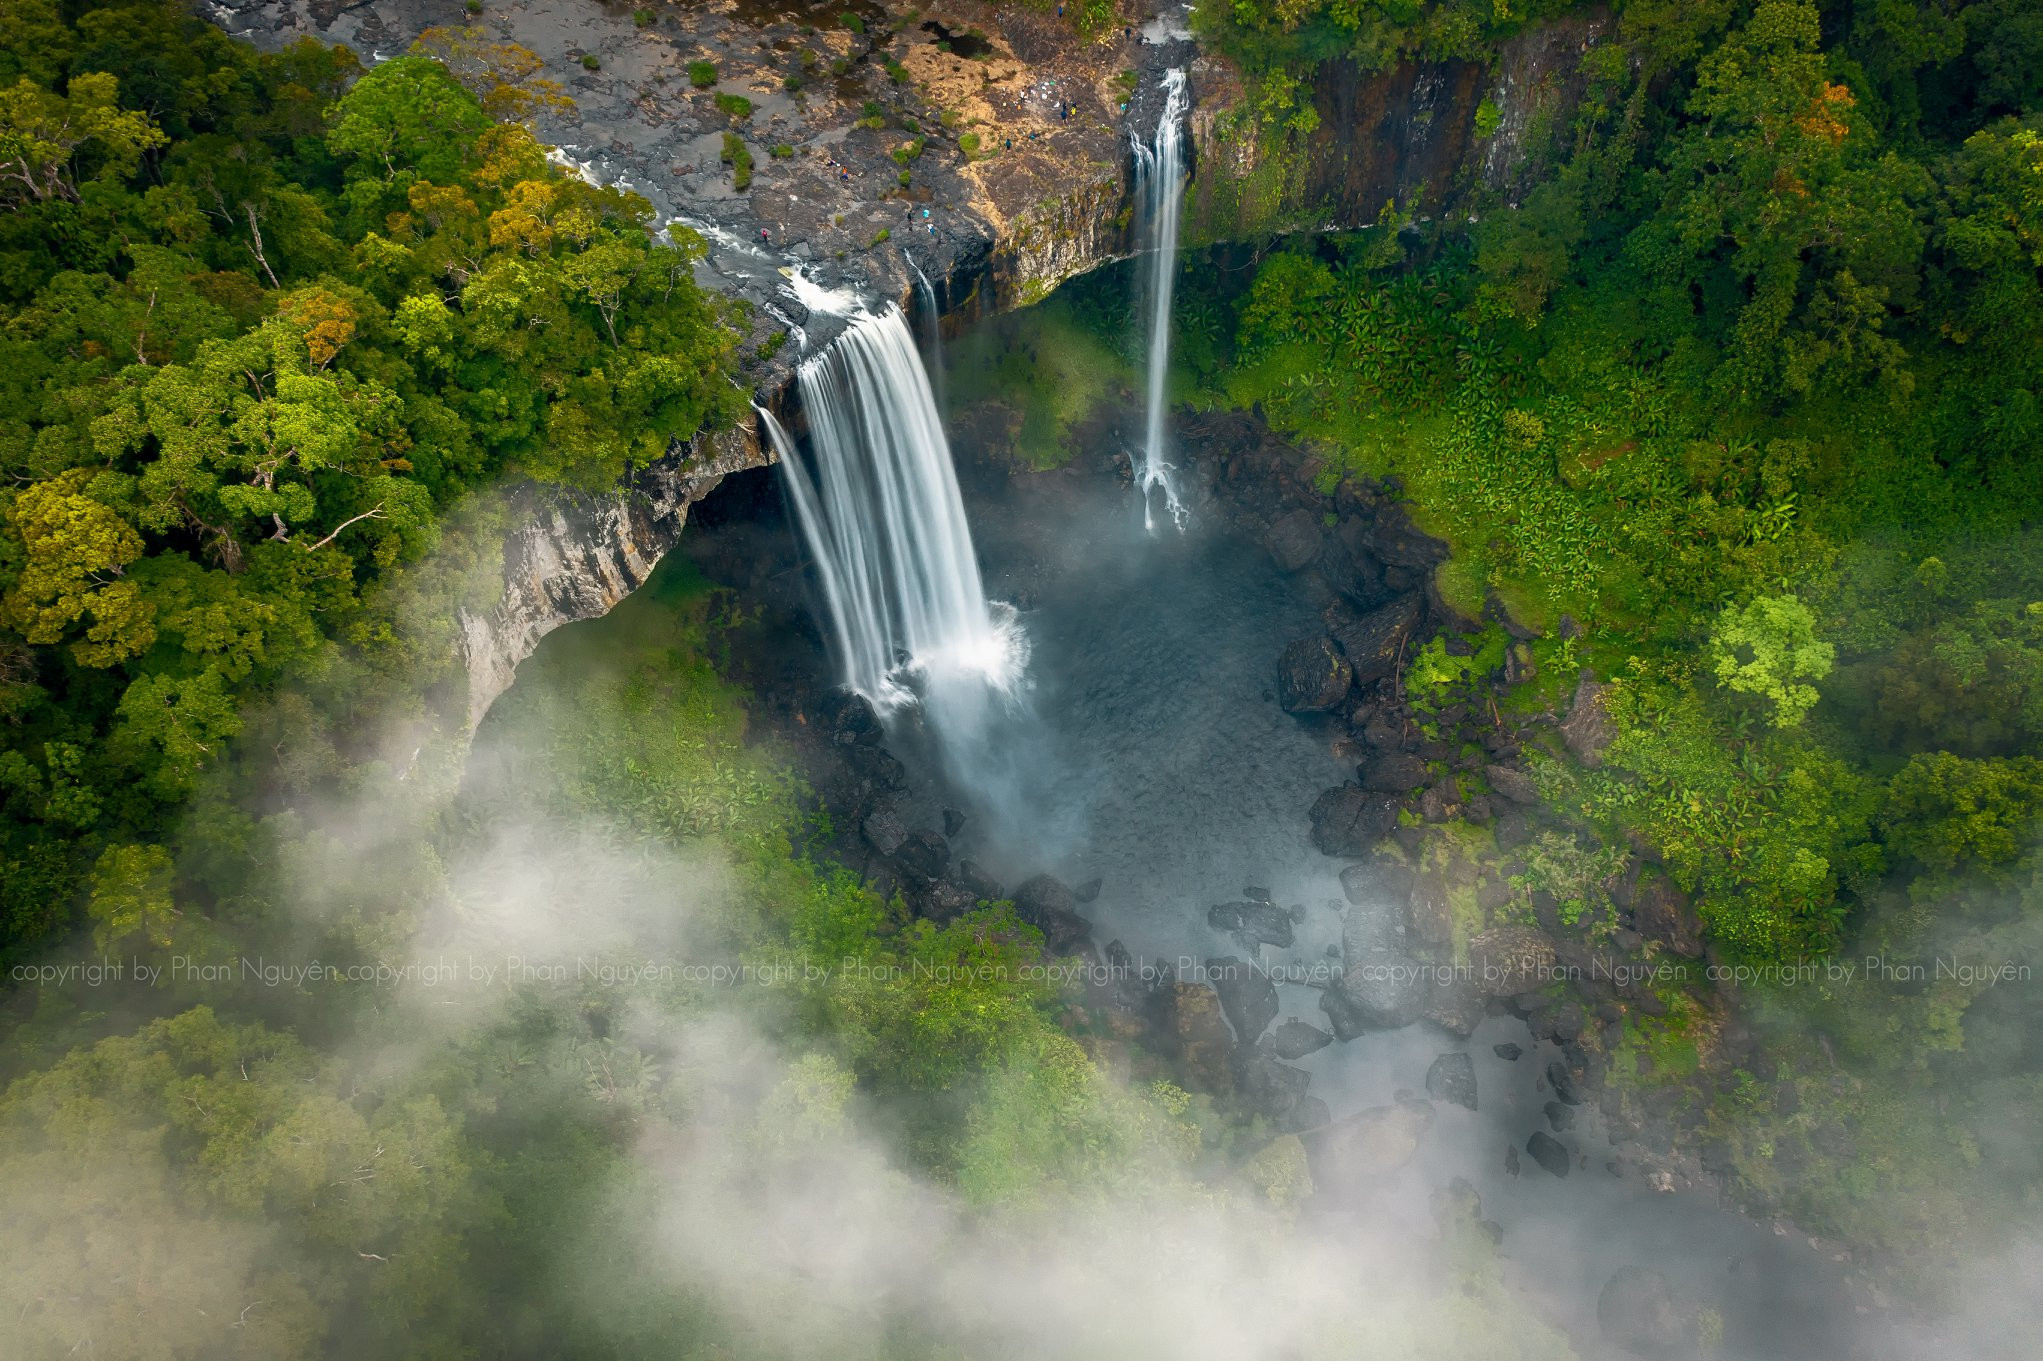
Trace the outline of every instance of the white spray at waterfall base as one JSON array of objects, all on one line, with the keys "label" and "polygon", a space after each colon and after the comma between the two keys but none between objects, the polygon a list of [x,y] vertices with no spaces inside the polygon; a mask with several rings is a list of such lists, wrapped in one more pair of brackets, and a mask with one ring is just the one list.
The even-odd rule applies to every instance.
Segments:
[{"label": "white spray at waterfall base", "polygon": [[1172,518],[1181,528],[1187,515],[1165,458],[1165,415],[1170,353],[1170,326],[1181,210],[1186,175],[1182,137],[1188,96],[1184,69],[1172,68],[1163,77],[1164,104],[1152,143],[1134,143],[1136,184],[1146,262],[1145,290],[1149,316],[1144,446],[1134,476],[1146,526],[1154,529],[1153,508],[1155,493],[1160,492]]},{"label": "white spray at waterfall base", "polygon": [[1016,700],[1027,662],[1028,643],[1011,607],[987,599],[949,448],[925,370],[901,311],[890,304],[882,313],[856,315],[837,342],[801,364],[797,380],[811,435],[813,472],[770,412],[760,413],[776,451],[800,531],[817,567],[844,685],[868,698],[883,717],[918,703],[945,759],[962,772],[978,763],[993,719]]}]

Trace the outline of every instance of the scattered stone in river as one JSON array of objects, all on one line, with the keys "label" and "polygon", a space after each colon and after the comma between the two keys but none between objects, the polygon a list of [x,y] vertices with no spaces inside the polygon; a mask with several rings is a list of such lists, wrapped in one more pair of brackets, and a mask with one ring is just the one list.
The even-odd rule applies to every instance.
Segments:
[{"label": "scattered stone in river", "polygon": [[1208,909],[1208,924],[1217,931],[1234,933],[1255,943],[1266,944],[1282,949],[1290,949],[1295,939],[1293,918],[1289,912],[1269,902],[1245,902],[1217,904]]},{"label": "scattered stone in river", "polygon": [[1504,1163],[1506,1173],[1514,1178],[1520,1175],[1521,1169],[1521,1161],[1518,1149],[1515,1144],[1507,1147]]},{"label": "scattered stone in river", "polygon": [[1564,1145],[1544,1131],[1535,1131],[1526,1142],[1526,1152],[1546,1171],[1557,1178],[1566,1179],[1572,1170],[1572,1162],[1568,1151]]},{"label": "scattered stone in river", "polygon": [[1515,1062],[1523,1055],[1524,1051],[1520,1045],[1512,1042],[1506,1042],[1493,1045],[1493,1053],[1498,1057],[1508,1062]]},{"label": "scattered stone in river", "polygon": [[1268,1035],[1267,1042],[1274,1053],[1283,1060],[1296,1060],[1327,1046],[1335,1041],[1332,1035],[1302,1020],[1289,1018],[1277,1025]]},{"label": "scattered stone in river", "polygon": [[954,808],[944,808],[942,812],[942,821],[943,833],[946,838],[956,838],[966,824],[966,814]]},{"label": "scattered stone in river", "polygon": [[1471,1111],[1477,1110],[1477,1080],[1471,1057],[1465,1051],[1440,1054],[1433,1062],[1426,1075],[1425,1084],[1428,1095],[1436,1100],[1459,1105]]},{"label": "scattered stone in river", "polygon": [[1574,1125],[1576,1114],[1575,1108],[1558,1101],[1548,1101],[1544,1107],[1544,1113],[1552,1130],[1556,1133],[1568,1132]]}]

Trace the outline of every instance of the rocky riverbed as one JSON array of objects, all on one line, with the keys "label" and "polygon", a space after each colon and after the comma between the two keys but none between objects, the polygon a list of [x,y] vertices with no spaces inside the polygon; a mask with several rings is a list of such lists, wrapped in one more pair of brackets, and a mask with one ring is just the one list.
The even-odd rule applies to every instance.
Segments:
[{"label": "rocky riverbed", "polygon": [[1631,1352],[1682,1354],[1719,1326],[1750,1356],[1841,1354],[1867,1301],[1830,1249],[1789,1228],[1726,1211],[1705,1117],[1718,1088],[1733,1082],[1750,1044],[1719,1000],[1684,1020],[1682,1052],[1648,1043],[1669,1010],[1712,994],[1668,982],[1703,965],[1688,904],[1648,858],[1627,856],[1598,885],[1613,911],[1590,921],[1536,884],[1527,862],[1571,830],[1544,811],[1534,782],[1537,756],[1593,760],[1604,732],[1597,687],[1568,678],[1551,710],[1511,712],[1487,678],[1422,709],[1403,684],[1419,642],[1478,628],[1430,586],[1443,549],[1411,524],[1394,486],[1355,480],[1326,495],[1310,456],[1245,415],[1191,419],[1179,433],[1195,514],[1188,534],[1143,535],[1120,450],[1139,416],[1109,401],[1084,434],[1089,454],[1054,472],[1016,471],[1010,452],[978,438],[1005,423],[967,421],[959,451],[993,594],[1017,603],[1038,651],[1015,800],[950,786],[907,722],[885,730],[862,700],[834,691],[796,549],[770,488],[745,477],[713,498],[688,549],[710,575],[735,584],[766,625],[735,661],[762,695],[776,732],[799,749],[834,832],[818,847],[936,920],[1003,896],[1072,964],[1075,989],[1065,1021],[1107,1071],[1131,1082],[1173,1081],[1250,1130],[1251,1162],[1294,1160],[1311,1180],[1315,1215],[1405,1222],[1423,1239],[1448,1220],[1497,1238],[1532,1292],[1566,1300],[1571,1332]]}]

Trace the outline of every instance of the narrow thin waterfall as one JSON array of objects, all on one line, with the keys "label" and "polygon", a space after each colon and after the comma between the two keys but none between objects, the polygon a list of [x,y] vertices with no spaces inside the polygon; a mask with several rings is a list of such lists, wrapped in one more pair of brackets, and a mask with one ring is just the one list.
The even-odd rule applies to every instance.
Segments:
[{"label": "narrow thin waterfall", "polygon": [[918,702],[939,745],[956,756],[978,744],[995,699],[1014,695],[1027,662],[1027,643],[1010,607],[987,600],[951,457],[930,385],[907,323],[891,304],[882,314],[856,316],[836,343],[802,363],[796,377],[811,433],[813,472],[769,412],[760,413],[776,451],[800,531],[818,567],[837,658],[846,686],[866,696],[884,716]]},{"label": "narrow thin waterfall", "polygon": [[1173,67],[1163,78],[1164,104],[1152,143],[1135,142],[1136,185],[1146,269],[1145,292],[1149,319],[1144,447],[1134,478],[1143,505],[1145,525],[1153,529],[1153,494],[1159,491],[1172,518],[1181,526],[1186,515],[1165,456],[1165,417],[1170,351],[1170,327],[1180,216],[1186,175],[1183,136],[1188,96],[1184,70]]},{"label": "narrow thin waterfall", "polygon": [[941,302],[932,282],[912,256],[906,256],[920,284],[920,313],[931,380],[938,411],[947,411],[946,375],[941,328]]}]

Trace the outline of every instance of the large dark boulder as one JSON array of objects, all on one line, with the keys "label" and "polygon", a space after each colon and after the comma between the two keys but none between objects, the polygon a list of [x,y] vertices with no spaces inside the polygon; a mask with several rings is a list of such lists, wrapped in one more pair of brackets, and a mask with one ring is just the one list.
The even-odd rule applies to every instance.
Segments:
[{"label": "large dark boulder", "polygon": [[1434,1106],[1424,1100],[1405,1100],[1389,1106],[1368,1109],[1334,1123],[1306,1137],[1306,1145],[1315,1183],[1337,1196],[1369,1195],[1380,1189],[1384,1179],[1410,1161],[1435,1120]]},{"label": "large dark boulder", "polygon": [[1323,793],[1310,809],[1311,841],[1323,854],[1340,857],[1360,857],[1366,854],[1396,825],[1398,805],[1394,796],[1363,790],[1358,784],[1350,783]]},{"label": "large dark boulder", "polygon": [[1460,969],[1442,969],[1436,972],[1422,1011],[1422,1018],[1461,1038],[1470,1037],[1488,1013],[1485,1000]]},{"label": "large dark boulder", "polygon": [[1231,1090],[1233,1077],[1229,1060],[1234,1044],[1215,990],[1207,985],[1181,981],[1170,984],[1161,997],[1163,1020],[1160,1039],[1167,1056],[1176,1061],[1181,1078],[1192,1088],[1217,1094]]},{"label": "large dark boulder", "polygon": [[1252,963],[1229,956],[1205,961],[1206,974],[1217,992],[1224,1015],[1233,1029],[1237,1042],[1242,1045],[1252,1045],[1276,1017],[1279,1007],[1277,992],[1268,971]]},{"label": "large dark boulder", "polygon": [[1338,708],[1346,699],[1352,678],[1351,668],[1336,644],[1326,634],[1294,642],[1285,648],[1278,661],[1278,693],[1280,705],[1285,711],[1294,713],[1325,712]]},{"label": "large dark boulder", "polygon": [[1602,754],[1616,737],[1616,724],[1608,709],[1608,686],[1585,676],[1579,682],[1568,714],[1559,729],[1568,748],[1583,766],[1593,769],[1602,765]]},{"label": "large dark boulder", "polygon": [[1388,752],[1358,768],[1361,786],[1368,791],[1403,795],[1426,784],[1430,778],[1426,763],[1417,756],[1401,752]]},{"label": "large dark boulder", "polygon": [[891,856],[904,844],[909,834],[907,826],[897,811],[890,807],[883,807],[874,810],[863,819],[861,830],[867,843],[882,855]]},{"label": "large dark boulder", "polygon": [[907,772],[901,762],[883,747],[860,742],[839,747],[843,760],[856,786],[854,793],[859,801],[867,802],[904,787]]},{"label": "large dark boulder", "polygon": [[1340,877],[1343,891],[1349,903],[1356,905],[1378,906],[1402,901],[1411,893],[1414,879],[1412,870],[1401,862],[1388,856],[1379,855],[1361,863],[1343,868]]},{"label": "large dark boulder", "polygon": [[884,736],[882,723],[870,701],[863,695],[848,691],[835,691],[823,699],[820,716],[833,742],[844,745],[871,745],[879,743]]},{"label": "large dark boulder", "polygon": [[1270,1031],[1265,1041],[1276,1056],[1285,1060],[1296,1060],[1327,1046],[1333,1042],[1332,1036],[1306,1022],[1294,1018],[1283,1021]]},{"label": "large dark boulder", "polygon": [[1406,924],[1412,937],[1428,945],[1444,946],[1451,942],[1453,927],[1452,908],[1448,884],[1442,873],[1436,870],[1417,875],[1406,901]]},{"label": "large dark boulder", "polygon": [[1321,991],[1320,1006],[1336,1039],[1344,1043],[1355,1039],[1368,1032],[1369,1027],[1363,1014],[1338,986]]},{"label": "large dark boulder", "polygon": [[1597,1315],[1601,1340],[1623,1351],[1642,1356],[1664,1356],[1681,1352],[1689,1341],[1686,1314],[1667,1279],[1658,1272],[1634,1263],[1620,1268],[1605,1285],[1598,1298]]},{"label": "large dark boulder", "polygon": [[1700,922],[1688,900],[1672,883],[1656,875],[1639,885],[1633,910],[1636,929],[1643,936],[1664,943],[1677,954],[1690,958],[1700,957],[1704,952]]},{"label": "large dark boulder", "polygon": [[1554,980],[1557,955],[1552,942],[1534,926],[1504,925],[1480,933],[1469,942],[1469,964],[1476,988],[1487,997],[1505,997],[1539,990]]},{"label": "large dark boulder", "polygon": [[1079,947],[1090,935],[1090,923],[1076,911],[1076,900],[1071,890],[1052,875],[1036,875],[1015,889],[1012,899],[1017,915],[1025,922],[1041,931],[1051,952],[1058,955],[1068,954]]},{"label": "large dark boulder", "polygon": [[1322,531],[1320,517],[1309,510],[1298,509],[1280,518],[1265,531],[1264,543],[1279,570],[1287,574],[1301,571],[1319,558],[1322,544]]},{"label": "large dark boulder", "polygon": [[1430,569],[1445,561],[1450,554],[1447,544],[1420,531],[1400,512],[1380,514],[1371,546],[1373,554],[1387,564],[1419,570]]},{"label": "large dark boulder", "polygon": [[894,861],[911,880],[927,883],[941,878],[947,869],[950,855],[948,843],[943,836],[931,829],[918,829],[907,834],[892,853]]},{"label": "large dark boulder", "polygon": [[1493,764],[1485,767],[1484,776],[1491,790],[1502,799],[1523,806],[1536,806],[1540,801],[1539,789],[1530,774],[1516,767]]},{"label": "large dark boulder", "polygon": [[1350,663],[1355,683],[1366,686],[1393,674],[1424,609],[1423,595],[1414,591],[1366,613],[1359,613],[1340,601],[1328,607],[1325,616],[1328,629]]},{"label": "large dark boulder", "polygon": [[1293,1116],[1307,1092],[1311,1075],[1256,1049],[1238,1050],[1232,1065],[1237,1097],[1250,1113],[1261,1116],[1282,1128],[1292,1126]]},{"label": "large dark boulder", "polygon": [[949,921],[975,908],[981,898],[968,887],[954,880],[938,878],[929,883],[916,894],[915,902],[916,910],[923,916],[940,923]]},{"label": "large dark boulder", "polygon": [[1411,955],[1386,945],[1375,945],[1347,952],[1340,981],[1341,991],[1365,1027],[1375,1029],[1397,1029],[1419,1020],[1424,1013],[1430,989],[1423,965]]}]

